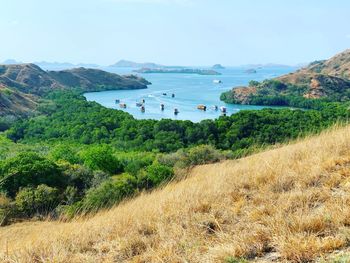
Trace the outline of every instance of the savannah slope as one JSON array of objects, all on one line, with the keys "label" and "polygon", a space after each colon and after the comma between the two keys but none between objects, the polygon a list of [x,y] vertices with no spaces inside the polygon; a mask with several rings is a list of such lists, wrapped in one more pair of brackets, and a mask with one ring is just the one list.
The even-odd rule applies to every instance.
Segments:
[{"label": "savannah slope", "polygon": [[249,104],[264,104],[275,105],[291,104],[285,101],[287,96],[302,99],[325,99],[331,101],[346,101],[350,100],[350,49],[336,55],[328,60],[320,61],[315,61],[308,66],[297,71],[271,80],[267,80],[260,83],[253,81],[249,84],[249,87],[237,87],[221,95],[221,99],[228,103]]},{"label": "savannah slope", "polygon": [[336,250],[346,249],[349,245],[350,231],[350,125],[290,145],[260,153],[240,160],[196,167],[192,171],[190,177],[180,182],[170,184],[161,189],[126,202],[108,211],[102,212],[91,218],[79,219],[69,223],[55,222],[34,222],[22,223],[0,228],[0,259],[5,262],[240,262],[233,259],[242,257],[259,262],[270,262],[273,258],[277,261],[308,262],[329,254]]},{"label": "savannah slope", "polygon": [[100,70],[94,69],[79,68],[59,71],[45,71],[34,64],[15,64],[13,65],[0,65],[0,116],[9,115],[18,115],[29,114],[33,112],[40,97],[54,90],[76,90],[82,92],[125,89],[145,89],[150,83],[144,79],[133,75],[122,76]]}]

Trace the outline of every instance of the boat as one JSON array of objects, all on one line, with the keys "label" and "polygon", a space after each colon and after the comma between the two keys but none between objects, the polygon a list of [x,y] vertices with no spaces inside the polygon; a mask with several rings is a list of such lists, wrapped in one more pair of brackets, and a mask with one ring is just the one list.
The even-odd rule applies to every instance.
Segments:
[{"label": "boat", "polygon": [[167,93],[162,93],[163,96],[167,96]]},{"label": "boat", "polygon": [[145,112],[145,106],[141,106],[140,110],[141,108],[141,112]]},{"label": "boat", "polygon": [[220,109],[221,112],[226,113],[227,112],[227,108],[223,106],[221,106]]},{"label": "boat", "polygon": [[215,79],[214,81],[213,79],[213,83],[216,84],[221,84],[223,82],[220,80]]},{"label": "boat", "polygon": [[172,95],[172,98],[176,97],[175,96],[174,92]]},{"label": "boat", "polygon": [[145,99],[142,99],[142,103],[145,103]]},{"label": "boat", "polygon": [[138,103],[137,101],[136,106],[139,107],[143,106],[143,103],[139,102]]},{"label": "boat", "polygon": [[206,111],[207,107],[204,105],[199,105],[198,104],[197,109],[201,110]]},{"label": "boat", "polygon": [[214,105],[213,108],[216,112],[218,110],[218,106],[216,105]]},{"label": "boat", "polygon": [[180,112],[179,111],[176,107],[174,110],[174,114],[176,115]]},{"label": "boat", "polygon": [[165,107],[164,104],[160,104],[160,108],[163,112]]},{"label": "boat", "polygon": [[120,99],[116,99],[115,102],[116,104],[120,103]]},{"label": "boat", "polygon": [[121,103],[119,104],[120,108],[126,108],[128,106],[124,103]]}]

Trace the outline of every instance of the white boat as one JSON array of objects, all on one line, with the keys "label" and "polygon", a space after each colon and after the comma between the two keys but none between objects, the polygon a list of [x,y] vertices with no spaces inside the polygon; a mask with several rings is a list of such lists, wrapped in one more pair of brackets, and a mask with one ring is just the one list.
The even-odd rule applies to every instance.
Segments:
[{"label": "white boat", "polygon": [[218,79],[212,81],[214,82],[212,83],[217,84],[221,84],[223,82],[220,80],[216,80]]},{"label": "white boat", "polygon": [[223,106],[221,106],[220,109],[221,112],[226,113],[227,112],[227,108]]}]

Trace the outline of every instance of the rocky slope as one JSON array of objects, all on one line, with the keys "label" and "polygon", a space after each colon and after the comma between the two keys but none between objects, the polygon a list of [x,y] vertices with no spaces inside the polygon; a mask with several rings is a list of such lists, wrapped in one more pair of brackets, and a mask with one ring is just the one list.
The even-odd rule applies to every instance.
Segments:
[{"label": "rocky slope", "polygon": [[0,117],[8,114],[19,115],[32,112],[35,109],[36,103],[39,97],[53,90],[62,89],[70,90],[75,89],[82,92],[95,91],[125,89],[145,89],[150,83],[144,79],[133,75],[123,76],[95,69],[78,68],[74,69],[59,71],[45,71],[34,64],[17,64],[13,65],[0,65],[0,85],[1,89],[0,98]]},{"label": "rocky slope", "polygon": [[252,81],[248,87],[233,88],[231,91],[224,93],[221,97],[225,102],[248,104],[252,103],[256,97],[290,96],[296,96],[310,99],[327,98],[333,101],[346,101],[350,99],[350,49],[349,49],[327,60],[321,61],[316,61],[304,68],[292,73],[270,80],[259,83]]}]

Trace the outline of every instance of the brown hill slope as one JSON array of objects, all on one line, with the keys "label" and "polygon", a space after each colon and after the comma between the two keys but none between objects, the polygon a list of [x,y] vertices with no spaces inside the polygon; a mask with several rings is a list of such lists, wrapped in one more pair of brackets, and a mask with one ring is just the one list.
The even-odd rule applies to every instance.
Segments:
[{"label": "brown hill slope", "polygon": [[84,92],[93,91],[127,89],[145,89],[150,83],[144,79],[132,75],[126,76],[122,76],[100,70],[94,69],[79,68],[75,69],[59,71],[45,71],[36,65],[32,64],[17,64],[13,65],[0,65],[0,86],[4,88],[8,91],[12,90],[12,96],[6,96],[2,93],[0,100],[0,117],[7,114],[20,115],[23,113],[31,113],[37,104],[33,102],[40,96],[50,91],[57,89],[65,89],[69,90],[74,89]]},{"label": "brown hill slope", "polygon": [[[266,81],[261,83],[253,83],[248,87],[233,88],[230,92],[227,92],[222,95],[222,100],[231,103],[238,103],[247,104],[254,103],[252,96],[266,97],[269,96],[298,96],[306,98],[329,98],[335,101],[342,101],[350,99],[350,49],[349,49],[325,61],[317,61],[312,63],[308,66],[297,71],[274,79],[270,81]],[[278,85],[275,83],[281,83]]]},{"label": "brown hill slope", "polygon": [[5,116],[25,116],[34,112],[37,105],[37,98],[32,95],[23,93],[19,91],[10,89],[5,87],[0,84],[0,117]]},{"label": "brown hill slope", "polygon": [[338,249],[345,249],[349,246],[350,234],[350,125],[297,143],[251,156],[240,160],[196,167],[189,178],[178,183],[173,183],[162,189],[149,194],[144,194],[109,211],[103,212],[89,219],[82,219],[67,223],[53,222],[39,222],[18,224],[0,228],[0,258],[5,262],[235,262],[232,257],[242,257],[259,262],[309,262]]}]

